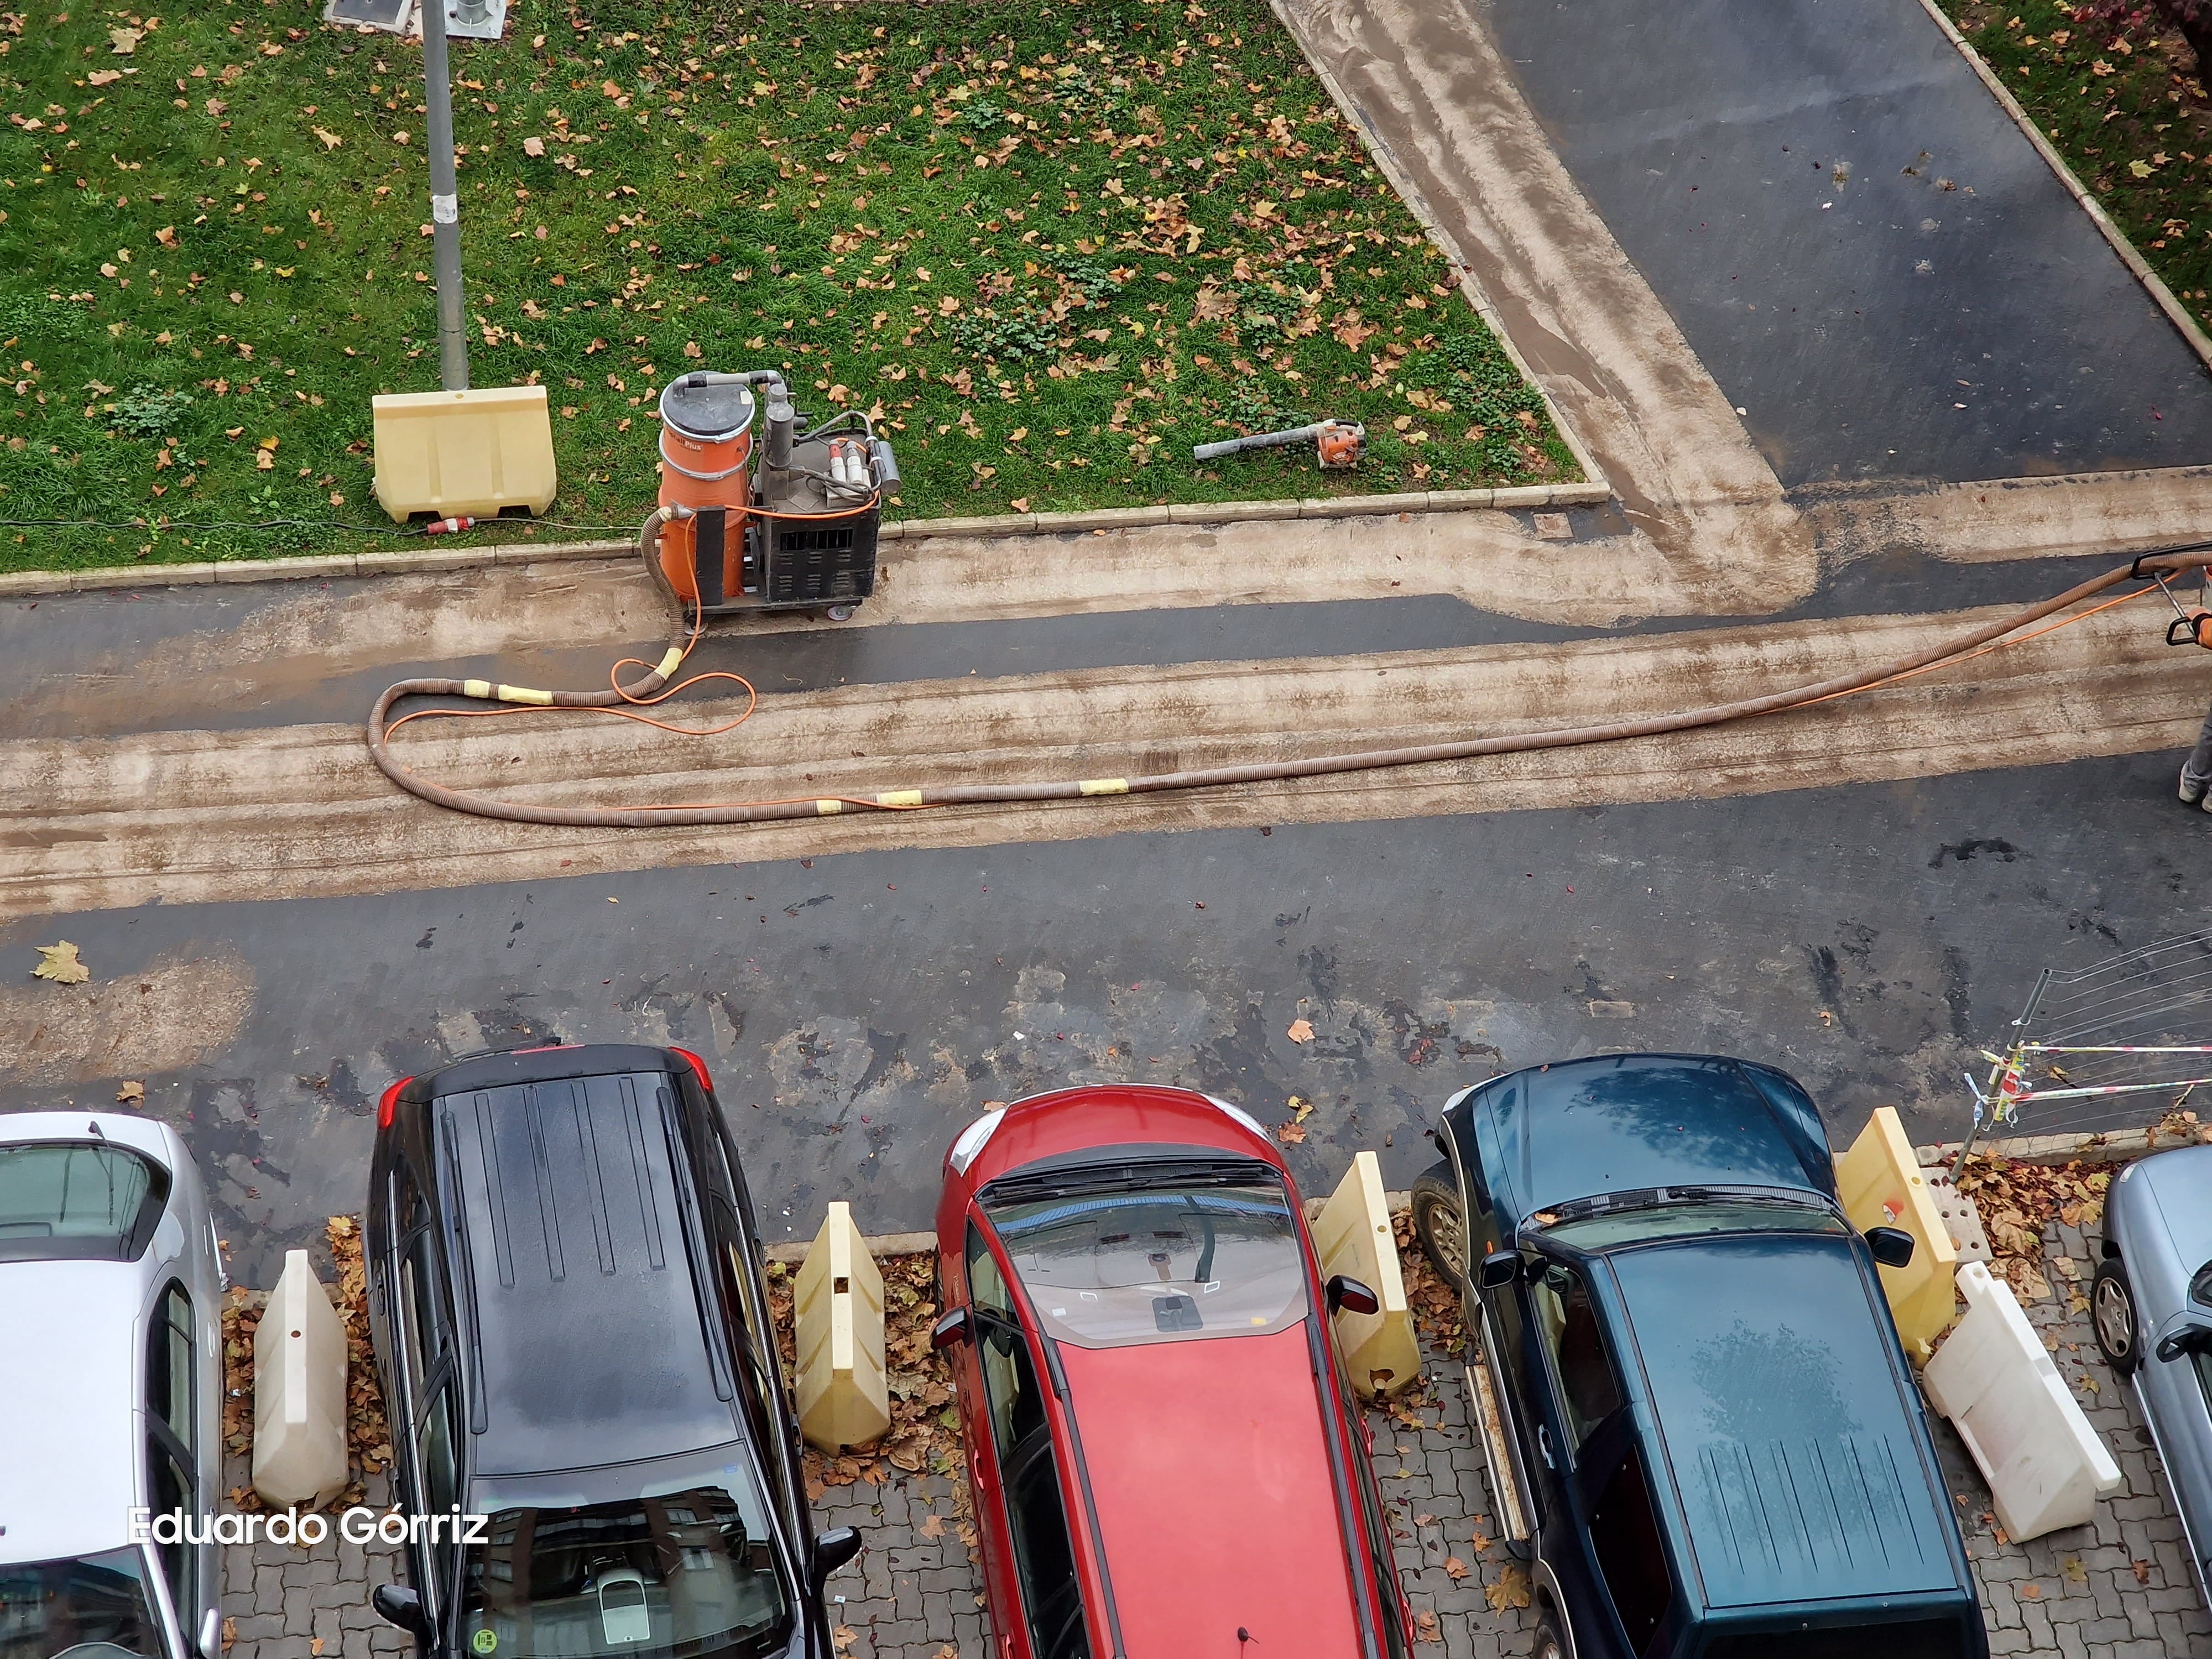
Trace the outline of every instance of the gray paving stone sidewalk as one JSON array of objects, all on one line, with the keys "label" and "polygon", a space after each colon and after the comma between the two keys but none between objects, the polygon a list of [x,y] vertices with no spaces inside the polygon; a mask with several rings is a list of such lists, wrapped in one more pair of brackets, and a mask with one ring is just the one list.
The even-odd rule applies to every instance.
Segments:
[{"label": "gray paving stone sidewalk", "polygon": [[[2094,1264],[2093,1243],[2075,1230],[2055,1227],[2046,1234],[2046,1273],[2053,1295],[2025,1306],[2065,1379],[2118,1462],[2126,1480],[2091,1524],[2018,1545],[2001,1535],[1980,1476],[1948,1425],[1938,1422],[1937,1443],[1981,1589],[1992,1653],[2082,1659],[2212,1659],[2212,1633],[2155,1457],[2128,1392],[2111,1376],[2094,1346],[2085,1294]],[[1493,1537],[1482,1455],[1469,1426],[1459,1363],[1432,1352],[1413,1431],[1382,1412],[1370,1413],[1376,1469],[1397,1537],[1400,1568],[1419,1628],[1417,1651],[1453,1659],[1501,1659],[1530,1651],[1526,1576]],[[861,1557],[830,1582],[835,1644],[854,1659],[986,1659],[989,1650],[979,1569],[966,1542],[961,1493],[951,1480],[915,1476],[896,1483],[831,1488],[817,1506],[818,1526],[854,1525],[867,1542]],[[408,1644],[368,1609],[370,1587],[401,1573],[394,1547],[332,1543],[307,1552],[264,1545],[227,1552],[225,1608],[234,1638],[226,1659],[360,1659],[402,1650]],[[369,1503],[385,1502],[382,1479],[371,1482]]]},{"label": "gray paving stone sidewalk", "polygon": [[[397,1544],[347,1542],[337,1535],[334,1516],[332,1535],[312,1549],[265,1542],[228,1547],[224,1552],[222,1600],[225,1659],[356,1659],[411,1651],[412,1639],[380,1620],[368,1604],[371,1591],[379,1583],[406,1581],[399,1547]],[[381,1511],[389,1503],[387,1477],[380,1474],[366,1480],[365,1506]],[[250,1485],[250,1463],[240,1456],[226,1459],[226,1491]]]}]

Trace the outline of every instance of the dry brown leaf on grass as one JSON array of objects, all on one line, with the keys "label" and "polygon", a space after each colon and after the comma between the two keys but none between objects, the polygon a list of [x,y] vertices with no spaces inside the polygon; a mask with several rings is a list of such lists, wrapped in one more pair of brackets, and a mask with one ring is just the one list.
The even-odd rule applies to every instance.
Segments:
[{"label": "dry brown leaf on grass", "polygon": [[77,945],[64,939],[53,945],[35,946],[41,959],[32,970],[33,975],[62,984],[83,983],[90,978],[89,969],[80,961]]},{"label": "dry brown leaf on grass", "polygon": [[90,72],[87,77],[88,83],[94,87],[106,87],[123,78],[123,71],[112,70],[101,70]]},{"label": "dry brown leaf on grass", "polygon": [[108,30],[112,55],[132,55],[140,41],[144,38],[144,31],[137,28],[112,27]]},{"label": "dry brown leaf on grass", "polygon": [[523,148],[526,155],[534,158],[543,157],[545,151],[545,145],[543,137],[532,136],[523,139]]}]

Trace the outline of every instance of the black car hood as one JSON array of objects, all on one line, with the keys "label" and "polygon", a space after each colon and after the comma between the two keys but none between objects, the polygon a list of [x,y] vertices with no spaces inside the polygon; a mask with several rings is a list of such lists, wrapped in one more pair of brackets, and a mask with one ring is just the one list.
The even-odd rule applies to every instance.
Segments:
[{"label": "black car hood", "polygon": [[1721,1057],[1638,1054],[1601,1057],[1528,1069],[1487,1086],[1479,1099],[1489,1116],[1497,1162],[1485,1147],[1484,1164],[1507,1184],[1515,1219],[1577,1199],[1644,1188],[1718,1186],[1780,1188],[1834,1195],[1833,1172],[1812,1105],[1784,1075]]}]

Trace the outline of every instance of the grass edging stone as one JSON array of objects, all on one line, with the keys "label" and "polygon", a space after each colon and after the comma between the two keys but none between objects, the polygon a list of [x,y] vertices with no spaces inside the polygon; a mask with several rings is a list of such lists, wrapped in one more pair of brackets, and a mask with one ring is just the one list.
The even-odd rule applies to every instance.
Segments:
[{"label": "grass edging stone", "polygon": [[[1255,502],[1196,503],[1083,512],[888,521],[881,527],[880,542],[954,537],[1001,538],[1024,535],[1097,532],[1179,525],[1340,519],[1486,510],[1527,510],[1603,504],[1612,500],[1609,487],[1594,483],[1304,500],[1286,498]],[[0,598],[173,586],[416,574],[570,559],[618,557],[635,551],[635,542],[626,539],[544,544],[511,541],[473,546],[191,563],[121,566],[0,574]]]}]

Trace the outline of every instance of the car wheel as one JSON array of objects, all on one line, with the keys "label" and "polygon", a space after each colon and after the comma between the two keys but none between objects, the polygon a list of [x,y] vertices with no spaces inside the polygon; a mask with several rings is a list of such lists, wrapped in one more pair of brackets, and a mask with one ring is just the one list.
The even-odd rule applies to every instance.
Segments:
[{"label": "car wheel", "polygon": [[1467,1247],[1467,1231],[1460,1198],[1449,1164],[1441,1159],[1415,1178],[1411,1189],[1411,1212],[1415,1233],[1426,1256],[1446,1282],[1456,1290],[1463,1287]]},{"label": "car wheel", "polygon": [[2090,1297],[2093,1322],[2099,1347],[2109,1366],[2119,1376],[2127,1376],[2137,1368],[2141,1357],[2139,1325],[2130,1285],[2123,1262],[2116,1256],[2105,1258],[2096,1268]]},{"label": "car wheel", "polygon": [[1539,1616],[1531,1651],[1532,1659],[1565,1659],[1566,1649],[1558,1630],[1554,1613],[1547,1606]]}]

